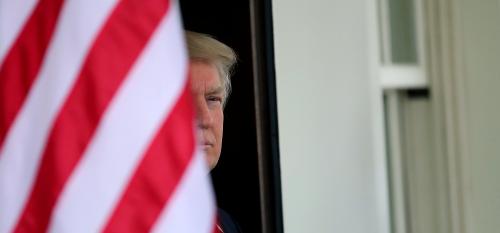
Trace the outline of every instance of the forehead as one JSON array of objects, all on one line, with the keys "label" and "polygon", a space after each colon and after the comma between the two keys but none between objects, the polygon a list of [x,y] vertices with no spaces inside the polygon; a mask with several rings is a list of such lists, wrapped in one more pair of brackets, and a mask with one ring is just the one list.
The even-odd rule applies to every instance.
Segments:
[{"label": "forehead", "polygon": [[214,91],[221,88],[221,83],[217,69],[215,66],[209,63],[200,61],[190,61],[189,71],[190,71],[191,86],[193,90],[202,91],[200,90],[207,91]]}]

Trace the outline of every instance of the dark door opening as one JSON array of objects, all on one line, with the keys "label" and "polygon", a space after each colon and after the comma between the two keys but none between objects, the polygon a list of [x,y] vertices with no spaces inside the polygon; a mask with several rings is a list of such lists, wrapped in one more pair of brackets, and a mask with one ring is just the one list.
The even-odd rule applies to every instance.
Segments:
[{"label": "dark door opening", "polygon": [[194,31],[209,34],[233,48],[238,53],[238,62],[232,81],[233,89],[225,110],[223,145],[221,157],[218,165],[211,173],[217,198],[218,206],[232,215],[246,233],[261,232],[267,233],[274,232],[283,232],[282,221],[281,190],[279,162],[275,88],[272,36],[271,0],[253,1],[233,1],[229,0],[215,1],[180,0],[185,28]]}]

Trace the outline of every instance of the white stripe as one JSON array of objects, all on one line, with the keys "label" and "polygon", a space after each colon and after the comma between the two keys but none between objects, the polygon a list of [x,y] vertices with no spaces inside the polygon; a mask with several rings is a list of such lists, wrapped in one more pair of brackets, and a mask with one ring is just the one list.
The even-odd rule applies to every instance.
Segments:
[{"label": "white stripe", "polygon": [[172,197],[166,205],[154,227],[152,232],[157,233],[204,233],[213,232],[216,215],[216,211],[213,194],[210,184],[208,173],[206,160],[199,149],[193,157]]},{"label": "white stripe", "polygon": [[177,100],[187,82],[187,58],[179,14],[176,8],[172,7],[162,21],[158,29],[133,68],[128,78],[120,89],[104,116],[91,143],[67,184],[57,204],[49,232],[69,232],[76,233],[97,232],[106,224],[108,219],[122,195],[137,166]]},{"label": "white stripe", "polygon": [[75,0],[66,2],[62,10],[60,20],[58,24],[52,41],[48,48],[46,59],[42,65],[39,76],[34,83],[32,89],[27,97],[25,104],[21,109],[18,116],[7,135],[3,149],[0,154],[0,232],[8,232],[16,222],[25,204],[35,178],[42,151],[55,117],[65,100],[91,44],[102,24],[116,4],[117,0],[102,0],[90,2],[86,0]]},{"label": "white stripe", "polygon": [[18,36],[23,27],[35,8],[37,1],[35,0],[0,0],[0,66],[3,62],[4,58]]}]

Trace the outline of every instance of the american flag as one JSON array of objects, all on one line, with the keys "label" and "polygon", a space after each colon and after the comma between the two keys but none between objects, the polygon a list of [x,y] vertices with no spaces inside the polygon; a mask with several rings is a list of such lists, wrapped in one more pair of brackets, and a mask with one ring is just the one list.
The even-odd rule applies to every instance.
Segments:
[{"label": "american flag", "polygon": [[194,116],[187,80],[188,62],[180,19],[178,3],[171,0],[0,0],[0,232],[63,232],[67,233],[90,232],[216,232],[216,210],[205,161],[195,139]]}]

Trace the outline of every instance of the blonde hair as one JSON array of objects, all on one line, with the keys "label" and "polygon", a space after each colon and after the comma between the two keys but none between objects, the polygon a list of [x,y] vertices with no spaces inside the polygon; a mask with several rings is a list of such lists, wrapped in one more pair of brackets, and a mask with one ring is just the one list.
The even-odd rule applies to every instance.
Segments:
[{"label": "blonde hair", "polygon": [[223,104],[225,105],[227,99],[231,91],[231,86],[230,77],[232,74],[232,70],[237,60],[236,54],[230,47],[215,39],[210,35],[189,31],[185,31],[186,35],[189,57],[192,60],[196,60],[213,64],[217,69],[221,81],[224,88],[224,95]]}]

